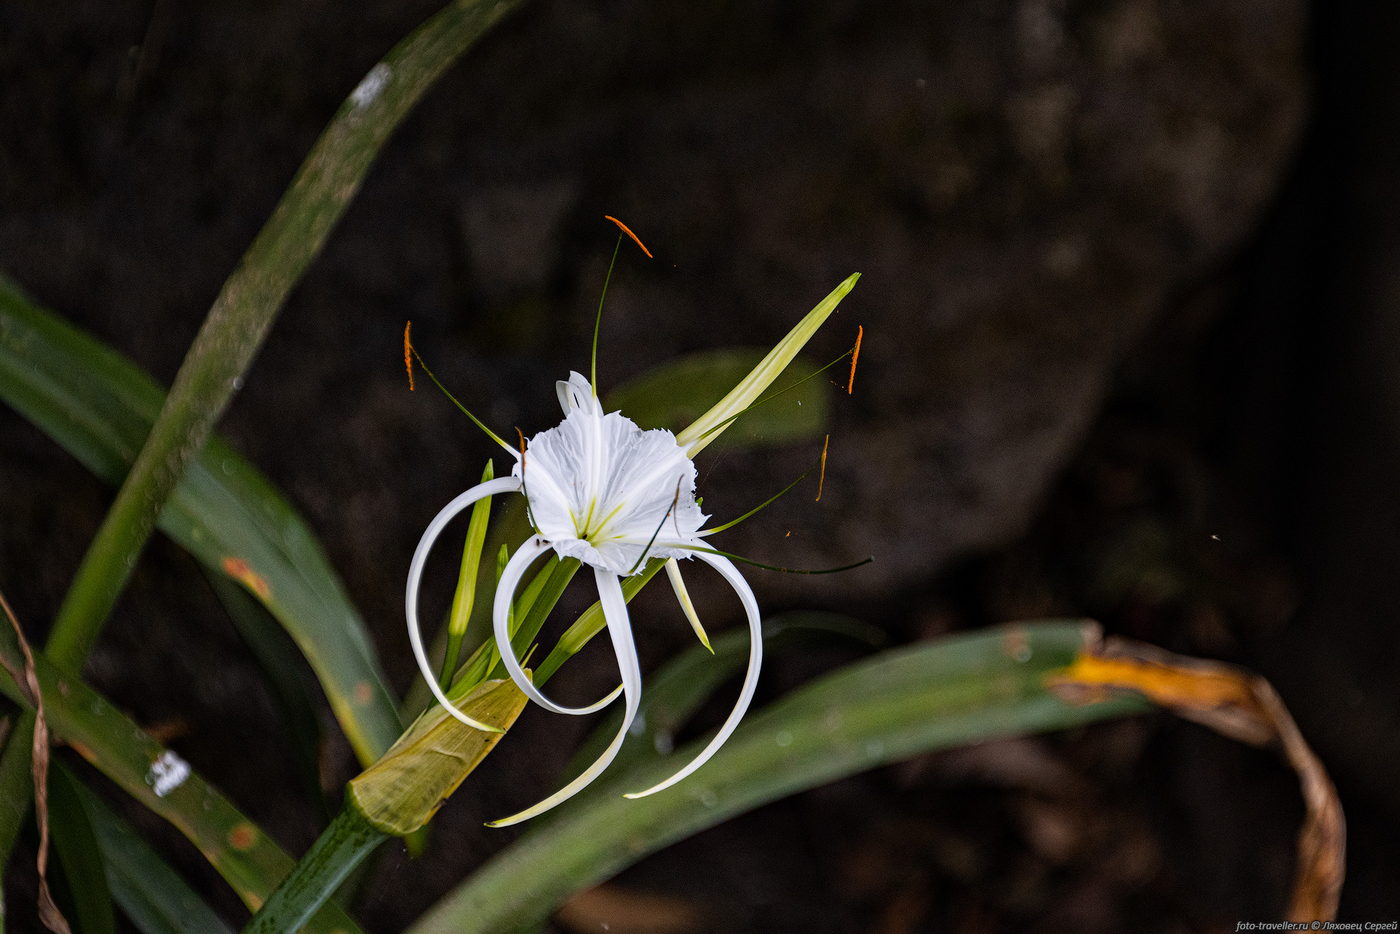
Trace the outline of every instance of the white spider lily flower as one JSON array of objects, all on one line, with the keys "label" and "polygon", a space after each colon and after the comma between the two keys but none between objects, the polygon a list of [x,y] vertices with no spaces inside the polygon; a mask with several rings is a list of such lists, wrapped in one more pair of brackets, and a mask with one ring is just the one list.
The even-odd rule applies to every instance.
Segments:
[{"label": "white spider lily flower", "polygon": [[[424,649],[417,619],[418,588],[429,550],[450,519],[486,495],[523,491],[535,532],[507,562],[497,586],[492,615],[495,639],[507,672],[526,696],[555,713],[578,715],[596,712],[622,694],[626,706],[621,727],[604,753],[578,777],[535,806],[490,825],[504,826],[528,819],[559,804],[592,782],[613,760],[639,711],[641,674],[620,578],[640,572],[649,559],[699,559],[717,570],[741,598],[752,638],[748,667],[737,703],[715,737],[691,762],[667,780],[628,797],[643,797],[675,784],[706,763],[735,730],[754,696],[762,660],[761,621],[755,594],[731,561],[704,547],[701,526],[706,519],[695,499],[696,466],[669,430],[644,430],[618,412],[605,413],[586,378],[576,372],[557,384],[564,422],[527,440],[510,477],[480,483],[454,499],[429,523],[410,566],[406,603],[411,642],[419,667],[438,701],[452,716],[477,729],[491,729],[461,713],[438,686]],[[566,707],[551,700],[532,683],[510,645],[509,608],[529,566],[551,551],[591,567],[621,675],[621,688],[585,707]],[[676,584],[683,609],[701,634],[682,584]]]},{"label": "white spider lily flower", "polygon": [[[703,644],[710,646],[681,578],[678,560],[694,558],[714,568],[739,596],[751,634],[748,667],[737,702],[716,735],[691,762],[663,782],[625,797],[643,797],[672,786],[705,764],[737,728],[755,693],[762,657],[761,622],[755,594],[731,561],[703,544],[705,518],[695,498],[696,469],[691,459],[759,398],[857,282],[859,273],[848,277],[797,324],[742,382],[679,436],[662,429],[644,430],[620,413],[605,413],[589,381],[577,372],[556,385],[565,420],[525,442],[523,451],[515,451],[492,435],[517,460],[511,476],[484,482],[458,495],[429,523],[412,558],[406,589],[406,613],[411,645],[420,669],[435,698],[451,716],[478,730],[498,731],[463,714],[439,686],[427,659],[417,613],[418,593],[427,556],[440,533],[452,518],[485,497],[512,492],[524,493],[535,534],[521,544],[502,571],[492,607],[493,628],[501,659],[514,682],[526,696],[553,712],[578,715],[596,712],[623,695],[625,707],[621,728],[603,754],[574,780],[534,806],[489,826],[506,826],[531,818],[561,803],[591,783],[615,758],[639,711],[642,678],[620,579],[643,571],[649,559],[665,558],[668,575],[683,612]],[[594,704],[576,708],[559,705],[540,692],[523,669],[510,643],[510,608],[528,567],[551,550],[561,558],[571,557],[592,568],[600,602],[621,675],[621,686]]]}]

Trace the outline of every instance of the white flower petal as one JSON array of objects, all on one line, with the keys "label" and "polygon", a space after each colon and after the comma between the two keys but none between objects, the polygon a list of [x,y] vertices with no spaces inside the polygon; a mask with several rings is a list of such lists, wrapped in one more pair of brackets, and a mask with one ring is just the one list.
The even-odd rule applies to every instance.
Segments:
[{"label": "white flower petal", "polygon": [[626,794],[628,798],[644,797],[665,789],[684,779],[707,762],[718,750],[735,730],[751,702],[756,689],[762,658],[762,635],[759,611],[754,593],[735,566],[725,557],[698,550],[694,556],[714,567],[734,589],[740,598],[746,613],[750,630],[751,646],[747,673],[737,702],[729,716],[716,735],[690,763],[666,780],[643,791]]},{"label": "white flower petal", "polygon": [[542,693],[525,673],[514,651],[509,630],[509,608],[522,578],[531,563],[550,550],[550,544],[539,537],[533,537],[520,545],[503,570],[497,586],[493,607],[493,628],[499,653],[506,668],[517,687],[533,701],[556,713],[571,715],[584,715],[593,713],[609,705],[623,688],[620,687],[593,704],[575,708],[557,704]]},{"label": "white flower petal", "polygon": [[531,807],[512,816],[487,823],[492,827],[506,826],[524,821],[552,808],[573,796],[597,778],[615,758],[637,714],[641,690],[640,668],[632,636],[626,603],[617,577],[602,569],[594,569],[602,606],[619,664],[626,704],[620,729],[608,747],[598,759],[578,776],[558,791]]},{"label": "white flower petal", "polygon": [[452,518],[484,497],[500,493],[514,492],[520,490],[520,481],[513,476],[485,482],[471,488],[456,497],[440,511],[430,523],[420,539],[411,562],[406,587],[405,602],[406,618],[411,646],[420,671],[439,704],[452,716],[471,727],[488,732],[503,732],[498,728],[484,724],[461,713],[442,691],[428,661],[422,638],[417,608],[422,572],[429,553],[438,536]]},{"label": "white flower petal", "polygon": [[642,557],[690,557],[683,546],[692,543],[705,518],[694,498],[696,469],[669,431],[645,431],[617,412],[604,415],[586,380],[575,372],[567,383],[557,384],[566,415],[561,424],[528,440],[524,461],[516,467],[530,504],[531,519],[540,535],[552,543],[558,553],[621,575],[640,572]]},{"label": "white flower petal", "polygon": [[568,381],[556,381],[556,389],[561,407],[565,415],[575,409],[581,409],[601,416],[602,408],[588,380],[576,371],[571,371]]}]

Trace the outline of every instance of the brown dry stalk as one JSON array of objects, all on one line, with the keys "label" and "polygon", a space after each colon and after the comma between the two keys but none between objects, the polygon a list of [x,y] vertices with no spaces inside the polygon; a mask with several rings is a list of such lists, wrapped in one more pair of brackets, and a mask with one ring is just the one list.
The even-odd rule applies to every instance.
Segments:
[{"label": "brown dry stalk", "polygon": [[14,631],[24,658],[24,672],[16,672],[6,664],[6,670],[27,695],[35,711],[31,765],[34,788],[34,806],[40,839],[36,860],[39,886],[38,897],[38,913],[45,926],[55,934],[71,934],[71,928],[52,897],[47,878],[47,869],[50,837],[47,801],[47,782],[50,757],[50,738],[42,695],[35,670],[34,656],[16,616],[1,592],[0,604]]},{"label": "brown dry stalk", "polygon": [[1287,919],[1296,923],[1335,919],[1345,868],[1345,821],[1336,791],[1319,759],[1310,749],[1274,688],[1261,676],[1233,666],[1176,655],[1146,644],[1109,637],[1097,651],[1080,655],[1072,665],[1050,678],[1049,685],[1075,700],[1092,700],[1107,694],[1128,692],[1142,696],[1157,705],[1235,739],[1260,747],[1275,744],[1298,775],[1306,812],[1297,840],[1297,863]]}]

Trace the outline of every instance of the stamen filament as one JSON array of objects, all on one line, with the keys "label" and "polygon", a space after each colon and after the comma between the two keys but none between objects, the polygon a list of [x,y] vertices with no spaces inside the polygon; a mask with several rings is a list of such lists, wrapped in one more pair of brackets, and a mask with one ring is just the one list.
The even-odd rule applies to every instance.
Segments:
[{"label": "stamen filament", "polygon": [[698,555],[708,554],[727,558],[762,569],[785,573],[809,575],[820,575],[838,573],[854,569],[873,562],[873,556],[868,556],[863,560],[850,564],[838,567],[826,569],[796,569],[767,564],[732,553],[705,546],[678,544],[674,547],[694,552]]},{"label": "stamen filament", "polygon": [[600,295],[595,320],[592,343],[590,384],[594,398],[597,398],[597,353],[601,320],[604,302],[620,249],[622,238],[619,234],[607,271]]},{"label": "stamen filament", "polygon": [[435,375],[414,346],[409,340],[408,328],[405,328],[405,353],[413,358],[442,393],[482,431],[490,438],[514,456],[516,452],[460,402]]},{"label": "stamen filament", "polygon": [[702,537],[708,536],[722,532],[737,525],[761,511],[783,496],[811,474],[810,468],[792,481],[780,491],[738,517],[721,525],[702,530],[697,534]]},{"label": "stamen filament", "polygon": [[658,524],[636,562],[632,565],[624,576],[630,577],[635,573],[647,556],[667,518],[671,516],[679,501],[682,480],[678,479],[672,503]]}]

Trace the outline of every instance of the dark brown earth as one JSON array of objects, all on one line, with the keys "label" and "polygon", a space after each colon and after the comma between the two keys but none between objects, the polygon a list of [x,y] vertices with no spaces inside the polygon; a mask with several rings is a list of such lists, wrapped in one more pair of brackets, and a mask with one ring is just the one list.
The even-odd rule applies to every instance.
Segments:
[{"label": "dark brown earth", "polygon": [[[625,259],[610,294],[599,370],[612,385],[682,351],[771,341],[850,271],[865,274],[815,356],[833,356],[865,326],[858,392],[837,405],[823,504],[790,503],[730,539],[735,550],[796,566],[830,565],[873,553],[875,564],[839,578],[759,578],[766,607],[825,606],[880,624],[896,643],[1015,618],[1092,614],[1114,631],[1180,651],[1240,662],[1272,678],[1338,781],[1353,833],[1344,918],[1389,921],[1400,911],[1387,870],[1400,863],[1394,621],[1399,441],[1396,82],[1386,54],[1400,39],[1400,14],[1270,0],[1071,0],[711,5],[548,0],[524,7],[450,73],[394,138],[324,254],[293,296],[221,429],[303,509],[366,616],[396,686],[410,680],[399,609],[404,567],[424,521],[477,473],[488,449],[442,400],[405,392],[397,343],[405,319],[446,379],[497,425],[548,425],[555,379],[586,364],[591,312],[613,242],[604,213],[627,219],[659,257]],[[1159,717],[912,761],[777,804],[652,857],[615,884],[697,905],[708,931],[1221,931],[1281,914],[1299,808],[1292,778],[1274,758]],[[436,8],[430,3],[119,3],[0,5],[0,267],[36,296],[169,382],[208,305],[337,104],[384,51]],[[286,747],[255,666],[188,559],[164,541],[153,544],[87,671],[141,721],[175,729],[177,748],[298,851],[315,836],[317,816],[291,782],[267,767]],[[0,414],[0,582],[33,633],[42,633],[111,494],[7,409]],[[362,913],[371,930],[398,930],[509,837],[479,829],[526,781],[543,794],[585,727],[534,717],[442,815],[432,861],[385,860]],[[709,506],[730,513],[785,482],[813,457],[806,448],[726,458]],[[844,656],[778,662],[764,681],[769,697]],[[684,645],[685,632],[645,632],[649,666]],[[230,896],[179,844],[165,842],[224,908]],[[597,903],[579,902],[558,923],[596,931]],[[348,755],[327,751],[330,779],[347,774]]]}]

